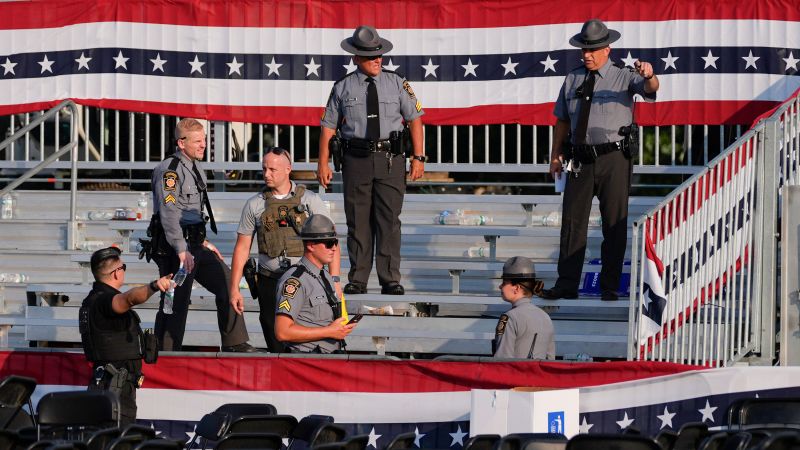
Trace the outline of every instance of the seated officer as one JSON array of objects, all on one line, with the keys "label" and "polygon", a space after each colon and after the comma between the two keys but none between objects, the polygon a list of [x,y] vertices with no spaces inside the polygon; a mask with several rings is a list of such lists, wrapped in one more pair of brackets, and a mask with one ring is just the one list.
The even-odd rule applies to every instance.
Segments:
[{"label": "seated officer", "polygon": [[341,317],[341,304],[336,297],[331,276],[324,266],[331,264],[336,254],[335,249],[338,245],[334,224],[328,217],[316,213],[305,222],[297,239],[303,240],[304,253],[299,263],[290,267],[278,282],[275,333],[278,340],[286,344],[292,352],[332,353],[341,350],[344,338],[353,330],[356,324],[346,324],[346,320]]},{"label": "seated officer", "polygon": [[[116,393],[120,402],[120,420],[123,425],[136,421],[136,390],[143,379],[141,375],[143,352],[147,346],[140,324],[139,316],[131,308],[146,301],[156,292],[168,290],[172,274],[165,276],[146,285],[133,288],[123,293],[119,291],[125,281],[126,266],[120,259],[121,250],[115,247],[109,247],[94,252],[90,260],[91,268],[95,281],[91,290],[79,309],[79,325],[85,354],[88,360],[93,363],[93,376],[89,383],[89,390],[109,390]],[[155,352],[154,335],[150,347]]]},{"label": "seated officer", "polygon": [[554,329],[550,317],[541,309],[531,302],[532,294],[540,295],[543,285],[542,281],[536,279],[534,265],[529,258],[517,256],[511,258],[504,264],[501,284],[499,286],[503,300],[512,304],[512,308],[501,316],[496,327],[496,332],[494,358],[555,359]]}]

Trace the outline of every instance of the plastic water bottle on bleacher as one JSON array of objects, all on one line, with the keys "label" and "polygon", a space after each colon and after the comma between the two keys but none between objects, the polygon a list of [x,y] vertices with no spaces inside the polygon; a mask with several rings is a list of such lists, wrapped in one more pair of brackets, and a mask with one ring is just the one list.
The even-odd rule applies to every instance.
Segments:
[{"label": "plastic water bottle on bleacher", "polygon": [[561,225],[561,213],[557,211],[554,211],[544,216],[542,224],[545,226],[551,226],[553,227]]},{"label": "plastic water bottle on bleacher", "polygon": [[148,194],[144,192],[141,192],[137,204],[137,220],[149,219],[148,211],[149,203]]},{"label": "plastic water bottle on bleacher", "polygon": [[490,252],[488,247],[480,246],[472,246],[474,247],[469,247],[465,255],[470,258],[481,258],[488,257]]},{"label": "plastic water bottle on bleacher", "polygon": [[434,223],[442,225],[466,225],[475,226],[486,225],[492,223],[492,217],[478,214],[466,213],[463,210],[459,209],[454,212],[447,210],[443,211],[434,218]]},{"label": "plastic water bottle on bleacher", "polygon": [[14,200],[11,194],[5,194],[0,201],[0,218],[5,220],[9,219],[13,219],[14,213]]},{"label": "plastic water bottle on bleacher", "polygon": [[175,275],[174,275],[169,288],[165,294],[164,299],[164,304],[162,309],[165,314],[172,314],[173,311],[175,288],[182,285],[186,279],[187,275],[187,272],[182,263],[179,269]]},{"label": "plastic water bottle on bleacher", "polygon": [[0,273],[0,283],[25,283],[29,281],[29,277],[27,275],[16,273]]}]

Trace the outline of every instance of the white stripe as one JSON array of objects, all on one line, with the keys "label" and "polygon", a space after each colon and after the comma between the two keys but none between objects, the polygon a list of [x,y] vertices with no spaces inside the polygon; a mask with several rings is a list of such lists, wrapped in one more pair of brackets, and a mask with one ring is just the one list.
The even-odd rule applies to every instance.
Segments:
[{"label": "white stripe", "polygon": [[[329,81],[271,80],[212,80],[188,78],[172,78],[117,74],[91,74],[87,75],[68,75],[39,79],[2,80],[4,89],[0,91],[0,105],[13,105],[69,98],[132,100],[173,103],[248,106],[324,107],[333,83]],[[412,84],[424,108],[459,108],[484,105],[540,104],[554,102],[563,82],[563,76],[532,79],[452,82],[416,82]],[[762,74],[745,75],[727,74],[676,74],[660,76],[661,86],[658,95],[658,101],[700,100],[783,101],[800,86],[800,77]]]},{"label": "white stripe", "polygon": [[[57,28],[0,31],[0,55],[18,53],[106,47],[138,48],[206,53],[307,54],[344,55],[339,42],[352,35],[353,29],[303,28],[204,27],[120,22],[101,22],[74,25]],[[622,48],[662,48],[684,46],[709,46],[800,48],[800,22],[757,20],[696,20],[607,22],[608,26],[621,32],[623,37],[612,46]],[[395,45],[391,55],[469,55],[549,51],[574,48],[568,44],[569,38],[581,30],[581,23],[487,28],[430,29],[386,29],[378,31]]]},{"label": "white stripe", "polygon": [[[720,368],[645,379],[580,389],[580,413],[628,408],[664,403],[674,403],[685,399],[741,392],[800,387],[800,367],[735,367],[731,368]],[[714,415],[718,417],[726,413],[719,408]]]}]

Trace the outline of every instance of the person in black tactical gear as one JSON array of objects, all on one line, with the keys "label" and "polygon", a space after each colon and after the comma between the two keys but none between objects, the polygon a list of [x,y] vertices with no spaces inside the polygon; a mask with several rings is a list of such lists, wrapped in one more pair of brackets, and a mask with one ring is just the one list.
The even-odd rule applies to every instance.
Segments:
[{"label": "person in black tactical gear", "polygon": [[342,342],[355,326],[341,317],[341,304],[335,296],[332,277],[324,266],[333,262],[338,242],[334,225],[329,218],[321,214],[315,214],[306,221],[297,239],[303,240],[304,253],[299,263],[290,267],[278,282],[275,334],[280,341],[285,343],[292,352],[321,353],[332,353],[342,350]]},{"label": "person in black tactical gear", "polygon": [[[277,282],[288,268],[299,261],[303,254],[303,243],[295,238],[308,218],[316,214],[330,215],[329,209],[318,195],[291,181],[290,176],[292,168],[290,152],[276,147],[265,152],[262,160],[263,178],[266,186],[261,192],[248,199],[243,209],[237,232],[237,238],[231,264],[230,300],[236,313],[242,314],[245,308],[244,299],[238,285],[244,273],[253,296],[257,299],[260,308],[259,317],[267,347],[270,352],[279,353],[284,351],[284,345],[274,336]],[[334,257],[329,266],[337,298],[341,298],[341,288],[339,280],[340,266],[340,248],[336,245]],[[257,241],[258,259],[249,259],[253,239]]]},{"label": "person in black tactical gear", "polygon": [[170,288],[172,273],[146,285],[133,288],[123,293],[119,290],[125,282],[126,265],[120,260],[121,250],[115,247],[109,247],[94,252],[90,261],[95,282],[91,291],[83,301],[79,311],[79,324],[85,355],[93,365],[93,373],[88,386],[89,390],[108,390],[117,394],[120,402],[120,422],[124,425],[136,421],[136,390],[142,383],[142,358],[154,362],[156,349],[153,335],[148,340],[140,326],[140,318],[131,307],[145,302],[156,292],[164,292]]}]

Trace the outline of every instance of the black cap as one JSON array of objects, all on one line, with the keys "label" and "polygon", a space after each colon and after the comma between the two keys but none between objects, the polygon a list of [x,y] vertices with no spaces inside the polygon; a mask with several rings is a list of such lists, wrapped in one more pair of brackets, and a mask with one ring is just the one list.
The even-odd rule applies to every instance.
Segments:
[{"label": "black cap", "polygon": [[122,252],[118,247],[111,246],[106,248],[101,249],[94,252],[91,257],[90,262],[91,269],[93,273],[97,272],[100,265],[106,260],[112,258],[119,258]]}]

